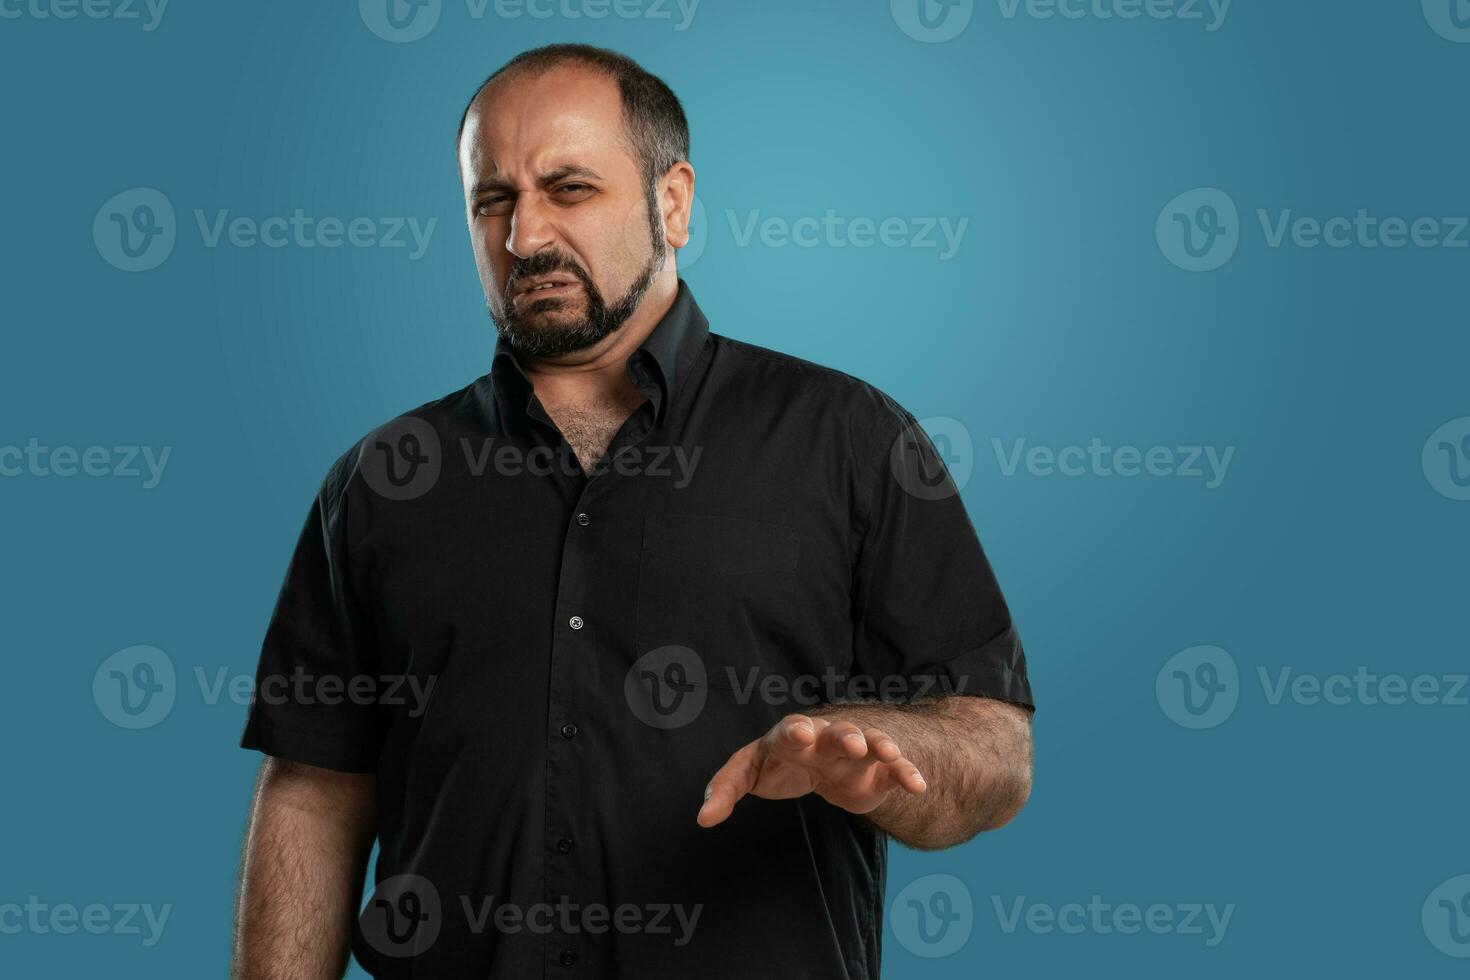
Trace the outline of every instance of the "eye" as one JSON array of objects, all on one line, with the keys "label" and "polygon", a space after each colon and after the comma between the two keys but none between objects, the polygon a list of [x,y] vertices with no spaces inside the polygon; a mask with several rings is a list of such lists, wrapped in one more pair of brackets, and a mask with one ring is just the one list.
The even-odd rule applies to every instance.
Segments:
[{"label": "eye", "polygon": [[563,201],[584,199],[596,190],[590,184],[573,182],[560,185],[555,189],[556,196]]},{"label": "eye", "polygon": [[511,198],[507,195],[495,195],[481,200],[476,205],[476,213],[482,216],[501,216],[510,213],[514,206]]}]

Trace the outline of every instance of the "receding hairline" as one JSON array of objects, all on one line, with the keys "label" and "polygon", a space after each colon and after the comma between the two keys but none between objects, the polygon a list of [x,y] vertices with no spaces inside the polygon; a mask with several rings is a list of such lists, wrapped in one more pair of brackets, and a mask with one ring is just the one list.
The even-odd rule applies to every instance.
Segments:
[{"label": "receding hairline", "polygon": [[663,80],[626,55],[616,51],[585,44],[569,43],[548,45],[520,53],[483,80],[467,102],[456,134],[455,157],[462,164],[464,133],[471,113],[482,108],[488,93],[500,82],[534,80],[558,70],[584,71],[606,78],[616,86],[621,124],[613,135],[623,150],[634,160],[646,182],[652,183],[679,162],[688,160],[690,152],[688,121],[679,98]]},{"label": "receding hairline", "polygon": [[517,82],[535,81],[559,71],[579,72],[597,77],[611,85],[619,106],[619,139],[632,154],[633,150],[627,129],[626,106],[623,100],[617,77],[599,65],[568,55],[555,62],[547,64],[515,64],[507,66],[484,81],[471,98],[462,115],[456,138],[456,152],[461,147],[465,130],[471,115],[481,105],[493,88]]}]

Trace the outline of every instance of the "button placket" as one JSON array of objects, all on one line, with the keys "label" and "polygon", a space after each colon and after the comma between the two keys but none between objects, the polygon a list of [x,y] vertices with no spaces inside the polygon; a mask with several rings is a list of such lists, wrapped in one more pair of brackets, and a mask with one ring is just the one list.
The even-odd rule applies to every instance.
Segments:
[{"label": "button placket", "polygon": [[[587,748],[576,741],[584,734],[575,720],[586,706],[576,692],[576,665],[595,653],[597,642],[595,595],[586,592],[596,581],[585,573],[596,561],[596,550],[602,536],[592,537],[590,511],[598,509],[594,501],[615,485],[595,476],[584,484],[572,504],[562,554],[556,609],[560,625],[553,631],[551,655],[552,703],[562,718],[551,750],[557,786],[548,786],[548,803],[545,813],[545,838],[553,842],[547,867],[545,902],[556,902],[562,895],[576,901],[583,884],[576,859],[571,858],[580,786],[574,775]],[[573,937],[549,932],[546,938],[553,961],[567,968],[581,960],[578,951],[560,945]]]}]

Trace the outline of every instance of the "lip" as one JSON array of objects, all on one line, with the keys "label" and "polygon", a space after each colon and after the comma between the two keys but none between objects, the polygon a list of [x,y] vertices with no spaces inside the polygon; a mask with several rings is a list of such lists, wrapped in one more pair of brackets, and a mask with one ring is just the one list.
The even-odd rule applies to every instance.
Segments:
[{"label": "lip", "polygon": [[[528,280],[517,287],[512,298],[517,300],[535,295],[536,297],[545,296],[550,297],[564,295],[571,289],[581,284],[575,279],[557,276],[547,276]],[[551,288],[535,289],[535,287],[544,285],[549,283],[554,284]]]}]

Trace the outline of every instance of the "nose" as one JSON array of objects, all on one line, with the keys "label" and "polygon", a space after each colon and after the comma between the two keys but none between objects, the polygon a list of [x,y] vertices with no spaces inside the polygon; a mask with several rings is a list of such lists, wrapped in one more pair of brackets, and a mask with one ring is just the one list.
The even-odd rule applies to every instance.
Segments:
[{"label": "nose", "polygon": [[518,199],[511,217],[510,229],[506,244],[507,250],[518,258],[529,258],[553,239],[548,210],[535,194],[521,194]]}]

